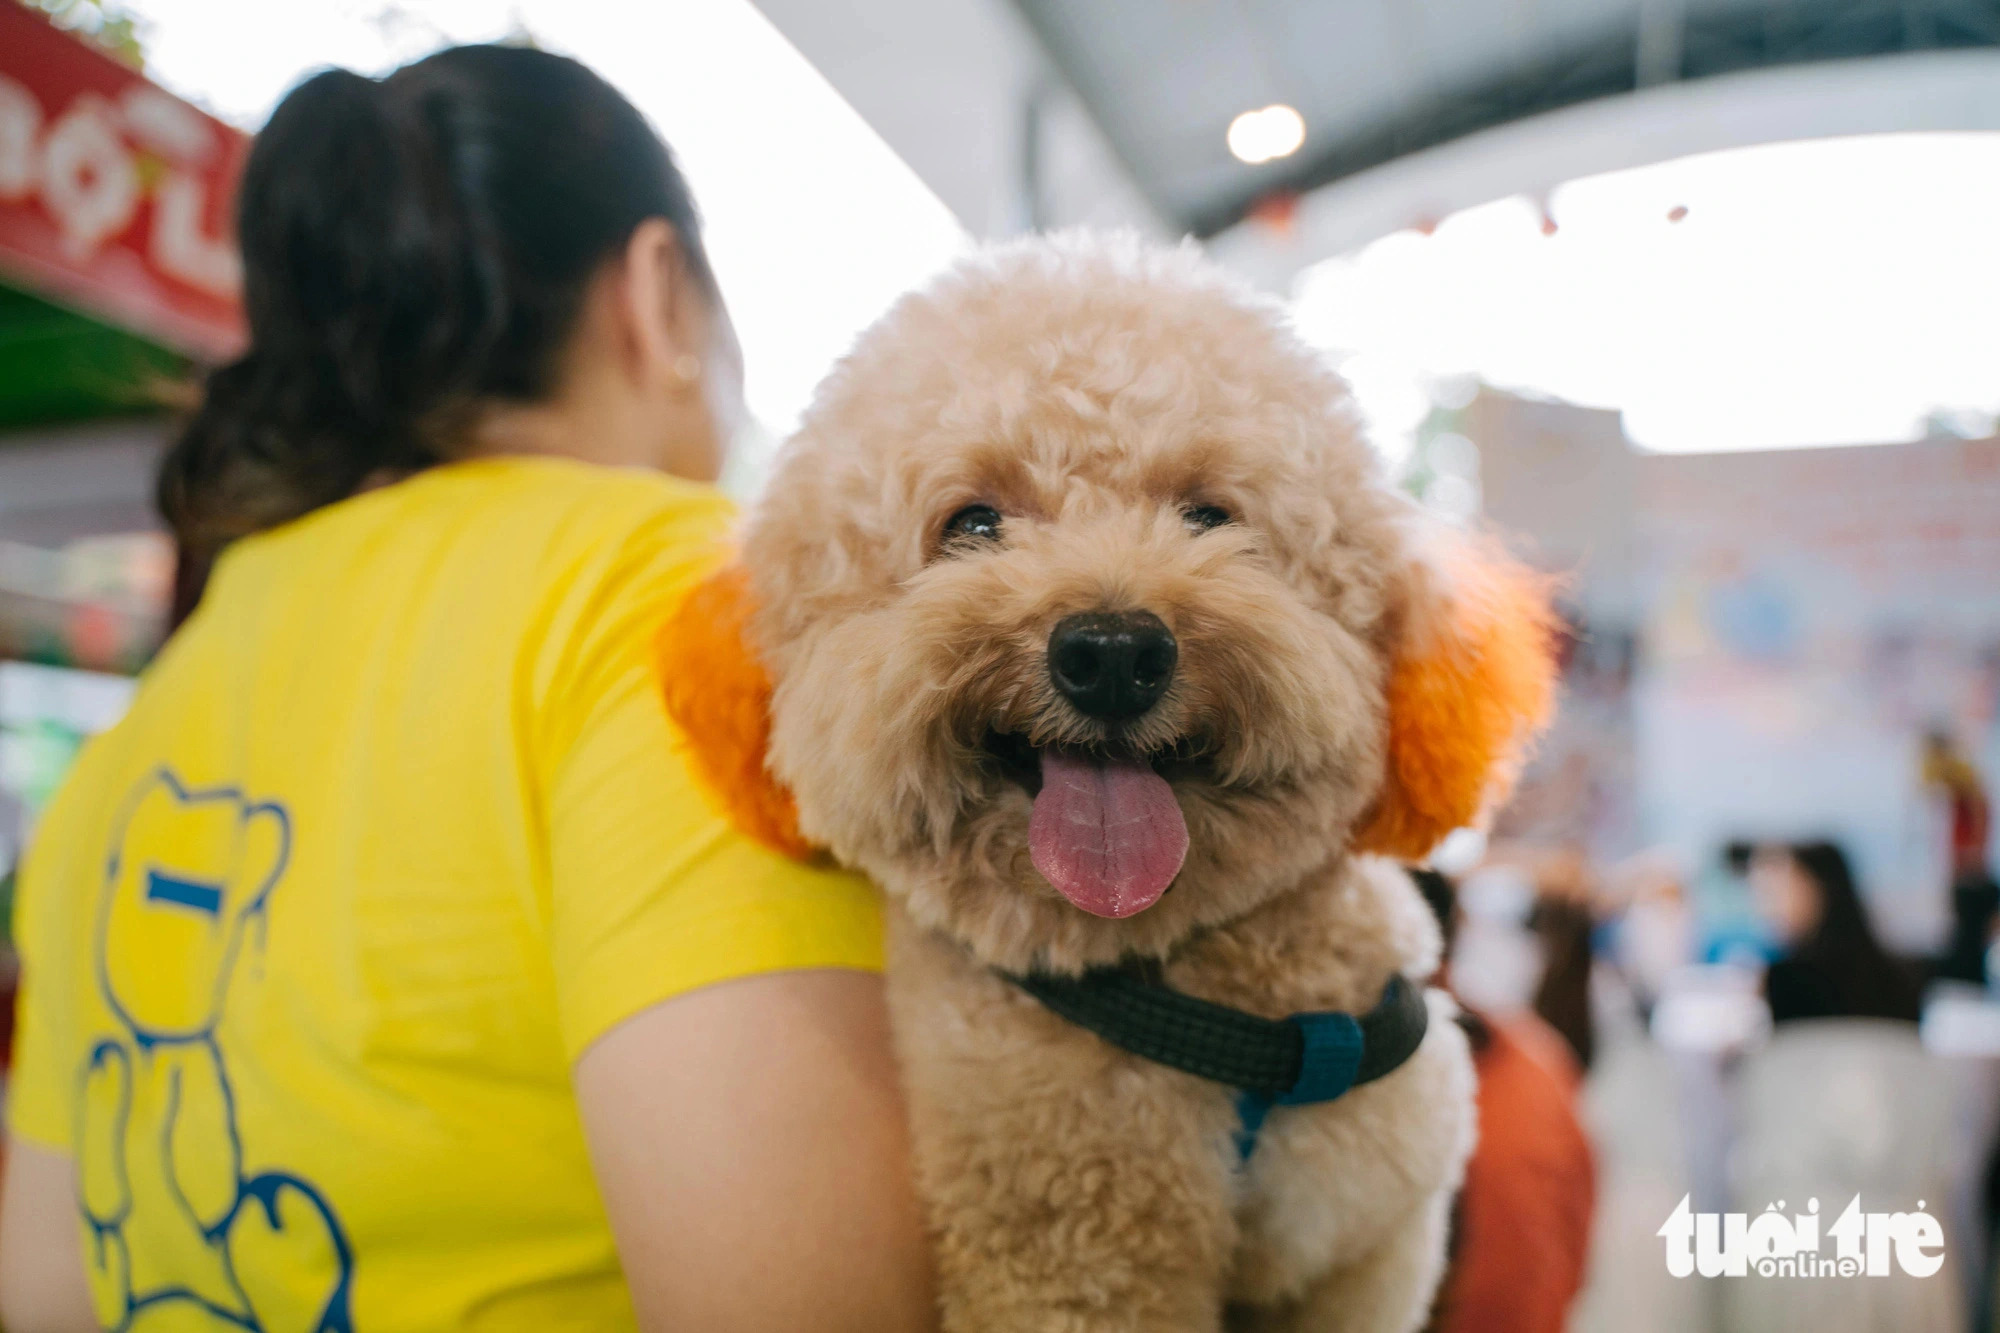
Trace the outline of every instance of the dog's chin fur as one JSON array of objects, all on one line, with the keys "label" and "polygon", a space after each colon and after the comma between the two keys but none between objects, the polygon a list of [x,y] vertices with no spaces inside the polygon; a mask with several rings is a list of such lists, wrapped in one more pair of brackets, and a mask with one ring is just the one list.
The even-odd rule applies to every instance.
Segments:
[{"label": "dog's chin fur", "polygon": [[[770,767],[795,793],[802,833],[874,877],[915,919],[999,968],[1073,970],[1127,955],[1165,955],[1194,932],[1243,916],[1337,858],[1383,782],[1387,639],[1401,593],[1406,506],[1381,483],[1337,377],[1287,330],[1276,309],[1216,277],[1190,252],[1075,239],[995,250],[903,302],[864,337],[823,388],[746,534],[743,554],[759,609],[753,635],[775,681]],[[1063,900],[1030,863],[1028,787],[987,746],[993,734],[1034,744],[1103,745],[1159,756],[1189,827],[1190,851],[1172,890],[1150,909],[1123,921],[1092,917]],[[1116,735],[1070,708],[1049,684],[1046,639],[1064,615],[1102,610],[1150,610],[1175,633],[1180,660],[1166,697]],[[977,502],[1004,515],[997,543],[944,542],[947,517]],[[1202,531],[1184,517],[1197,504],[1223,507],[1234,521]]]}]

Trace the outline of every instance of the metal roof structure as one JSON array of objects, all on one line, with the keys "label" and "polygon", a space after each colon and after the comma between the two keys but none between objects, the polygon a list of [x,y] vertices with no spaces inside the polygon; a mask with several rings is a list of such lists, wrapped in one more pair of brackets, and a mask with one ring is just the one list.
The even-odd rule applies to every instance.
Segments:
[{"label": "metal roof structure", "polygon": [[[1272,196],[1303,194],[1419,151],[1550,111],[1658,85],[1787,66],[1912,52],[2000,48],[2000,0],[1013,0],[1052,62],[1081,99],[1144,196],[1171,226],[1206,238],[1227,229]],[[1305,144],[1290,158],[1253,167],[1231,157],[1224,136],[1236,114],[1278,101],[1296,107],[1307,125]]]}]

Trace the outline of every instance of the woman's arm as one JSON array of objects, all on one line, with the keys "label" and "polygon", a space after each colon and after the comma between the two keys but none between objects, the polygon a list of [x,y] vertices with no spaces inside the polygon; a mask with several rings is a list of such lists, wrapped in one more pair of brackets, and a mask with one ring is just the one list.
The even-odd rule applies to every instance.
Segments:
[{"label": "woman's arm", "polygon": [[816,970],[774,973],[713,985],[656,1005],[604,1033],[576,1062],[574,1078],[595,1167],[643,1329],[700,1329],[707,1333],[778,1329],[808,1333],[912,1333],[937,1326],[928,1247],[911,1182],[907,1139],[879,976],[854,971]]},{"label": "woman's arm", "polygon": [[10,1333],[64,1333],[97,1329],[83,1266],[71,1158],[9,1136],[0,1188],[0,1323]]}]

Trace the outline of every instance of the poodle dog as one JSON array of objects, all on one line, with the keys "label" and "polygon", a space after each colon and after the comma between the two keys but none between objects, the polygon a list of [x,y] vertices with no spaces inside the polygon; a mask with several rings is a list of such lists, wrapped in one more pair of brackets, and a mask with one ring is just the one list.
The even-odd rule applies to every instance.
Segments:
[{"label": "poodle dog", "polygon": [[[1472,1064],[1446,999],[1416,990],[1437,965],[1434,919],[1391,856],[1418,858],[1492,799],[1550,705],[1552,627],[1539,583],[1491,547],[1430,533],[1360,440],[1344,385],[1265,300],[1238,288],[1189,250],[1073,235],[989,249],[893,307],[826,381],[748,523],[737,558],[698,590],[663,640],[668,702],[703,774],[742,826],[792,855],[828,855],[873,877],[890,902],[890,1002],[948,1329],[964,1333],[1192,1333],[1228,1329],[1403,1331],[1424,1321],[1442,1263],[1448,1211],[1472,1137]],[[1273,1029],[1272,1019],[1416,1006],[1411,1049],[1392,1070],[1334,1098],[1247,1093],[1107,1038],[1041,994],[1112,974],[1149,997]]]}]

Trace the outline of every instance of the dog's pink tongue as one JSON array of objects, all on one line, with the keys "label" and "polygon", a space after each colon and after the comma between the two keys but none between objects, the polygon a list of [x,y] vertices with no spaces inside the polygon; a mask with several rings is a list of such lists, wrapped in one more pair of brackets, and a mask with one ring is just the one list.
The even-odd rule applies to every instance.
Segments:
[{"label": "dog's pink tongue", "polygon": [[1095,761],[1044,749],[1041,756],[1042,785],[1033,805],[1029,831],[1032,860],[1039,872],[1075,906],[1101,917],[1129,917],[1153,905],[1168,888],[1181,866],[1190,842],[1185,822],[1169,784],[1142,761]]}]

